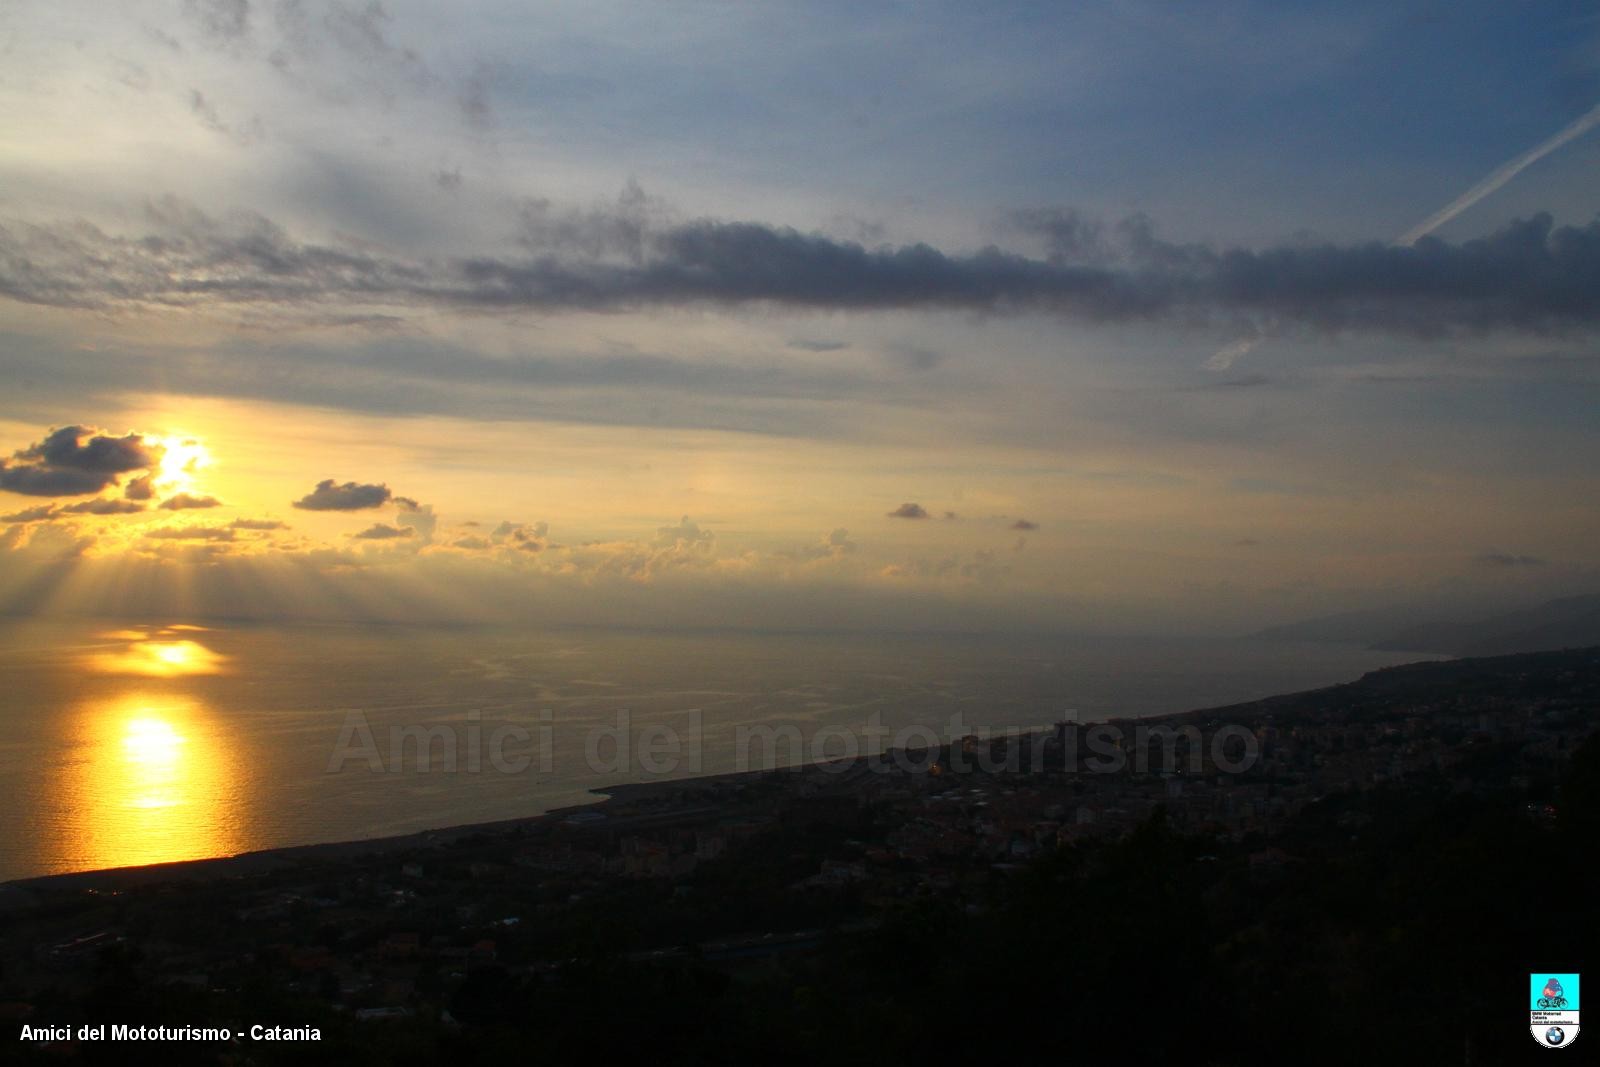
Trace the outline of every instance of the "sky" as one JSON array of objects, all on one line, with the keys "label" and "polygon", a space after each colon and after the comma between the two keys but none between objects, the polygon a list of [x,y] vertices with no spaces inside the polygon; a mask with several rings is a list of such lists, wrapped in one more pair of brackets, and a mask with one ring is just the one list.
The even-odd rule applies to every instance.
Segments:
[{"label": "sky", "polygon": [[1594,458],[1600,451],[1600,15],[1581,3],[1088,3],[404,3],[397,0],[191,0],[113,5],[5,0],[0,15],[0,612],[16,613],[779,628],[1233,632],[1322,614],[1404,604],[1477,612],[1600,587]]}]

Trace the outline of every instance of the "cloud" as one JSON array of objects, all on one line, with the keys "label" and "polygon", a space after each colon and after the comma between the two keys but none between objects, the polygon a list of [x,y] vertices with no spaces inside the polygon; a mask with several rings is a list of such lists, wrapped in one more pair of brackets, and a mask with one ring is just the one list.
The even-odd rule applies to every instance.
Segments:
[{"label": "cloud", "polygon": [[994,553],[987,550],[980,550],[967,557],[956,554],[937,560],[917,559],[904,563],[887,565],[878,572],[882,578],[907,580],[961,580],[987,585],[998,585],[1010,572],[1010,566],[998,562]]},{"label": "cloud", "polygon": [[463,311],[606,310],[655,306],[764,305],[823,310],[937,309],[1049,313],[1089,322],[1212,320],[1233,330],[1297,325],[1327,332],[1374,331],[1429,337],[1496,330],[1537,334],[1600,328],[1600,223],[1556,227],[1547,213],[1515,222],[1488,236],[1456,244],[1425,236],[1413,245],[1302,243],[1255,249],[1164,242],[1144,218],[1127,219],[1096,245],[1076,222],[1067,237],[1048,214],[1030,221],[1052,250],[1042,259],[994,247],[955,253],[923,243],[874,247],[760,223],[701,220],[669,224],[634,206],[570,217],[536,213],[524,236],[529,254],[515,259],[480,253],[418,260],[388,257],[366,245],[306,243],[260,215],[218,221],[177,203],[155,215],[154,233],[111,235],[86,222],[0,225],[0,294],[31,303],[71,307],[269,305],[324,314],[328,303],[444,307]]},{"label": "cloud", "polygon": [[1521,555],[1495,551],[1491,551],[1476,557],[1476,561],[1484,566],[1503,568],[1529,567],[1547,566],[1547,561],[1543,558],[1527,555]]},{"label": "cloud", "polygon": [[143,504],[121,499],[110,498],[85,501],[65,506],[60,509],[61,514],[70,514],[114,515],[138,513],[146,510]]},{"label": "cloud", "polygon": [[1251,335],[1227,345],[1217,351],[1204,362],[1204,368],[1213,371],[1226,371],[1232,368],[1235,363],[1255,349],[1264,338],[1259,334],[1252,331]]},{"label": "cloud", "polygon": [[129,500],[144,501],[152,499],[155,494],[153,474],[147,474],[130,480],[124,488],[124,496]]},{"label": "cloud", "polygon": [[1104,224],[1072,208],[1032,208],[1012,212],[1010,223],[1019,231],[1041,238],[1046,245],[1048,260],[1055,263],[1110,263],[1118,259],[1118,252],[1108,241]]},{"label": "cloud", "polygon": [[396,498],[397,502],[411,505],[403,508],[395,517],[395,524],[400,527],[414,529],[419,538],[425,541],[431,541],[437,524],[437,517],[431,505],[420,505],[408,498]]},{"label": "cloud", "polygon": [[114,498],[99,498],[64,506],[52,504],[40,505],[0,517],[0,521],[24,523],[46,521],[67,515],[95,515],[100,516],[129,514],[142,512],[146,509],[142,504]]},{"label": "cloud", "polygon": [[247,37],[250,32],[250,0],[185,0],[184,14],[193,21],[204,37],[218,44],[231,44]]},{"label": "cloud", "polygon": [[[84,558],[95,545],[97,538],[72,525],[44,522],[13,525],[0,535],[0,550],[21,553],[33,562],[47,565]],[[9,576],[0,572],[0,579]]]},{"label": "cloud", "polygon": [[773,553],[774,558],[780,560],[806,562],[825,560],[840,560],[855,553],[860,546],[851,540],[847,529],[840,527],[833,530],[814,543],[794,549],[786,549]]},{"label": "cloud", "polygon": [[480,69],[462,81],[457,89],[456,102],[464,119],[470,127],[480,130],[485,129],[492,125],[492,110],[489,93],[489,79],[486,72]]},{"label": "cloud", "polygon": [[[848,394],[905,397],[898,385],[864,373],[864,366],[816,367],[811,360],[732,362],[723,354],[639,354],[575,346],[502,356],[478,353],[464,341],[422,335],[388,338],[266,338],[253,331],[176,355],[165,347],[128,340],[105,339],[92,354],[62,337],[9,333],[0,338],[8,373],[35,382],[35,397],[82,405],[87,397],[110,411],[157,379],[172,393],[257,399],[389,414],[447,414],[480,421],[557,419],[598,424],[713,427],[783,437],[840,429],[851,414],[824,400]],[[334,473],[379,473],[380,467],[359,469],[335,457]],[[308,489],[322,471],[300,470]],[[783,404],[737,402],[750,398],[790,400]],[[226,489],[221,482],[201,482],[208,488]]]},{"label": "cloud", "polygon": [[289,528],[286,523],[276,520],[239,518],[229,523],[229,528],[237,530],[258,531],[266,531],[283,530]]},{"label": "cloud", "polygon": [[235,531],[229,527],[219,526],[189,525],[157,528],[143,533],[146,538],[162,540],[198,540],[228,542],[235,540]]},{"label": "cloud", "polygon": [[920,520],[930,518],[929,513],[919,503],[907,502],[887,513],[888,517],[895,518]]},{"label": "cloud", "polygon": [[712,531],[703,529],[685,514],[677,525],[658,528],[657,544],[666,547],[674,547],[682,549],[700,549],[707,548],[713,543],[715,535]]},{"label": "cloud", "polygon": [[52,504],[44,504],[0,516],[0,521],[11,523],[29,523],[51,520],[57,513],[57,507]]},{"label": "cloud", "polygon": [[412,538],[417,531],[409,527],[395,526],[382,523],[376,523],[366,529],[350,535],[353,539],[364,540],[386,540]]},{"label": "cloud", "polygon": [[532,524],[521,524],[503,521],[490,533],[490,541],[497,545],[509,545],[525,551],[534,552],[540,551],[544,546],[543,540],[548,532],[548,524],[542,521]]},{"label": "cloud", "polygon": [[788,341],[786,347],[797,350],[818,353],[824,353],[848,350],[851,346],[848,342],[824,339],[810,339],[796,338]]},{"label": "cloud", "polygon": [[53,430],[41,441],[14,453],[11,460],[0,459],[0,488],[23,495],[46,496],[68,496],[93,494],[117,482],[120,475],[153,467],[160,463],[162,449],[135,432],[117,438],[84,426],[72,425]]},{"label": "cloud", "polygon": [[1010,529],[1018,531],[1033,531],[1039,529],[1038,524],[1022,517],[1011,524]]},{"label": "cloud", "polygon": [[258,115],[240,127],[224,120],[214,105],[203,93],[196,89],[191,89],[188,96],[190,109],[203,126],[212,131],[230,138],[241,145],[248,145],[262,135],[263,127]]},{"label": "cloud", "polygon": [[180,492],[162,501],[159,507],[163,510],[174,510],[205,509],[221,506],[222,502],[212,496],[196,495]]},{"label": "cloud", "polygon": [[336,484],[333,479],[325,479],[317,484],[312,492],[292,503],[293,507],[304,510],[333,511],[360,510],[379,507],[390,501],[393,495],[386,484],[364,484],[352,482]]},{"label": "cloud", "polygon": [[[1392,243],[1397,246],[1410,246],[1496,191],[1540,159],[1586,133],[1600,123],[1600,105],[1597,105],[1552,137],[1500,166],[1456,199],[1403,234]],[[1256,326],[1246,323],[1246,335],[1216,351],[1202,366],[1207,370],[1218,372],[1227,371],[1266,339],[1268,335]]]},{"label": "cloud", "polygon": [[143,435],[131,433],[121,437],[112,437],[85,426],[68,426],[53,430],[43,441],[15,453],[17,459],[47,466],[104,473],[119,474],[154,467],[162,456],[159,446],[146,445]]},{"label": "cloud", "polygon": [[20,495],[43,496],[66,496],[96,493],[116,480],[114,475],[72,470],[61,470],[36,466],[11,466],[4,460],[0,460],[0,488]]}]

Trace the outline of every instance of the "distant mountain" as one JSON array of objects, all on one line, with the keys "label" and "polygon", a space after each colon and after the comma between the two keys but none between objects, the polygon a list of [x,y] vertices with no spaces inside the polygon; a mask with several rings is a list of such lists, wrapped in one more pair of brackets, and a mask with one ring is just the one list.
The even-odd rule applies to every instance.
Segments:
[{"label": "distant mountain", "polygon": [[1427,622],[1405,627],[1372,644],[1375,650],[1433,652],[1462,656],[1499,655],[1600,645],[1600,595],[1591,594],[1557,599],[1530,609],[1500,614],[1472,622]]}]

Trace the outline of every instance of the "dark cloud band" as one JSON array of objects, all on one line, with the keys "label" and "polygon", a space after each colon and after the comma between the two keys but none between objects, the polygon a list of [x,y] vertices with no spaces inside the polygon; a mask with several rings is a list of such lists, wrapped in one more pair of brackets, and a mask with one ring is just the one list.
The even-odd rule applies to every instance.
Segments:
[{"label": "dark cloud band", "polygon": [[1426,237],[1414,244],[1296,245],[1254,250],[1164,243],[1142,221],[1118,227],[1118,242],[1101,241],[1097,230],[1068,214],[1036,213],[1021,220],[1052,249],[1039,259],[992,247],[958,255],[923,244],[878,248],[756,223],[701,221],[643,230],[636,247],[619,252],[604,241],[534,246],[526,258],[482,257],[406,261],[356,249],[298,242],[270,221],[255,216],[224,224],[187,209],[156,212],[156,232],[134,238],[111,235],[87,224],[0,227],[0,294],[31,303],[86,307],[228,303],[383,305],[406,303],[465,309],[605,310],[648,306],[761,304],[829,310],[939,309],[1046,312],[1095,321],[1211,318],[1298,324],[1328,331],[1372,330],[1423,336],[1486,331],[1553,332],[1591,329],[1600,324],[1600,224],[1555,227],[1548,214],[1517,222],[1490,236],[1458,244]]}]

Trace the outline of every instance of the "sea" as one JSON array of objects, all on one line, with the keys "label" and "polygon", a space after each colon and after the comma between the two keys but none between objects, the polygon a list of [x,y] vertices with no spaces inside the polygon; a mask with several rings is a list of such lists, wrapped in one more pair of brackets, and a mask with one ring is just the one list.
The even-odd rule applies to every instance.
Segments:
[{"label": "sea", "polygon": [[0,825],[0,882],[56,873],[197,859],[286,846],[365,839],[526,817],[593,800],[607,786],[790,765],[1055,723],[1149,716],[1219,706],[1352,680],[1373,669],[1429,657],[1342,645],[1268,640],[475,628],[116,619],[0,622],[0,790],[7,816]]}]

